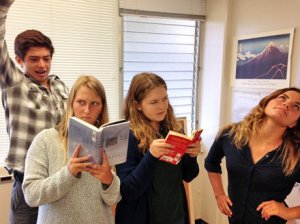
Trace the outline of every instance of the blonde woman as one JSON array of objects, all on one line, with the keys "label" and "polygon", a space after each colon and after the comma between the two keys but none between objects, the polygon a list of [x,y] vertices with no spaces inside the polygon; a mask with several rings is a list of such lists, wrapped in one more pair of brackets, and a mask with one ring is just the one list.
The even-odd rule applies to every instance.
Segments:
[{"label": "blonde woman", "polygon": [[101,83],[93,76],[82,76],[77,79],[72,88],[70,94],[66,114],[56,128],[47,129],[40,132],[34,139],[30,147],[26,158],[23,188],[26,202],[31,206],[39,206],[38,217],[37,223],[45,224],[49,223],[90,223],[113,224],[114,220],[112,215],[111,206],[120,200],[120,182],[118,177],[112,172],[104,151],[102,151],[103,155],[103,164],[94,164],[89,162],[89,156],[82,157],[78,157],[80,150],[80,146],[77,147],[71,158],[67,158],[68,121],[70,116],[75,116],[85,121],[98,127],[102,124],[108,121],[107,103],[104,89]]},{"label": "blonde woman", "polygon": [[[295,183],[300,181],[299,158],[300,136],[300,124],[299,120],[300,112],[300,89],[296,88],[287,88],[278,90],[263,98],[255,108],[241,122],[229,125],[223,129],[217,137],[211,148],[205,161],[205,165],[215,196],[218,206],[221,212],[229,217],[229,224],[247,224],[260,223],[277,224],[286,223],[286,220],[295,218],[300,212],[299,208],[287,208],[284,201],[286,197],[291,191]],[[223,157],[226,157],[226,164],[228,175],[228,195],[224,192],[221,176],[221,168],[220,164]]]},{"label": "blonde woman", "polygon": [[199,169],[197,162],[197,156],[200,151],[200,143],[191,144],[190,147],[179,164],[175,165],[159,160],[162,155],[169,154],[172,145],[165,143],[165,138],[169,130],[181,131],[181,128],[176,121],[172,106],[170,105],[167,92],[167,86],[164,80],[156,74],[150,73],[143,73],[133,76],[124,105],[124,117],[131,122],[131,132],[129,138],[127,161],[124,163],[116,166],[117,173],[121,180],[121,187],[122,201],[117,205],[116,214],[116,224],[147,224],[151,223],[162,224],[181,224],[188,223],[188,214],[186,197],[183,185],[183,180],[188,182],[194,179],[198,175]]}]

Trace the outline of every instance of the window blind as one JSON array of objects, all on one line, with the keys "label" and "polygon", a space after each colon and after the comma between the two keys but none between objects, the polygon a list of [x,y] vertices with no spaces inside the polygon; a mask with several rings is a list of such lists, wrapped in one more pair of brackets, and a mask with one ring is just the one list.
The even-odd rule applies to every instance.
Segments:
[{"label": "window blind", "polygon": [[[119,72],[118,45],[118,0],[47,0],[39,1],[33,0],[28,0],[24,1],[15,1],[9,11],[6,24],[6,39],[9,51],[11,57],[14,58],[13,42],[17,34],[27,29],[36,29],[41,31],[52,39],[55,50],[53,58],[51,74],[57,74],[70,88],[79,75],[84,74],[88,74],[95,75],[103,84],[106,90],[108,101],[110,120],[118,119],[120,114],[119,109]],[[0,147],[0,164],[3,165],[9,145],[3,108],[0,107]]]},{"label": "window blind", "polygon": [[187,117],[188,132],[195,127],[194,121],[195,117],[197,79],[198,77],[198,67],[199,23],[194,20],[167,18],[161,18],[138,15],[133,15],[123,14],[123,68],[124,82],[123,91],[124,97],[126,96],[131,80],[134,75],[141,72],[152,72],[162,77],[166,82],[168,86],[168,95],[177,117]]}]

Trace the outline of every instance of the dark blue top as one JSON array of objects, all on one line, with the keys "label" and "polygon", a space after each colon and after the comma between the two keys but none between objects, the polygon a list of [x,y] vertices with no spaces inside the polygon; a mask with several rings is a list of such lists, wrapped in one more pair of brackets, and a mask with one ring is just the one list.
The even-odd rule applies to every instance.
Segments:
[{"label": "dark blue top", "polygon": [[272,216],[268,221],[262,220],[260,211],[255,211],[259,204],[265,201],[274,200],[279,202],[283,202],[294,186],[295,182],[299,182],[300,178],[299,164],[291,175],[287,176],[284,174],[282,166],[282,160],[280,156],[281,147],[270,152],[254,164],[248,144],[239,149],[232,143],[232,138],[225,131],[220,137],[215,140],[205,160],[205,167],[208,172],[221,173],[221,161],[224,156],[226,157],[226,164],[228,175],[228,194],[233,204],[231,208],[233,214],[229,221],[232,224],[252,224],[256,223],[263,224],[279,224],[286,223],[286,221],[276,216]]},{"label": "dark blue top", "polygon": [[[132,132],[130,132],[128,147],[127,161],[124,163],[116,166],[117,175],[118,175],[121,181],[121,190],[122,200],[117,204],[116,213],[116,224],[150,224],[150,212],[151,198],[153,186],[152,187],[157,163],[163,163],[150,154],[149,151],[144,154],[138,150],[138,142]],[[199,172],[199,168],[197,163],[197,159],[185,155],[177,166],[169,165],[181,170],[182,175],[181,176],[182,180],[189,182],[197,176]],[[188,215],[185,192],[182,191],[185,211],[188,218]],[[179,187],[183,189],[183,184],[181,180]],[[174,178],[170,176],[169,178]]]}]

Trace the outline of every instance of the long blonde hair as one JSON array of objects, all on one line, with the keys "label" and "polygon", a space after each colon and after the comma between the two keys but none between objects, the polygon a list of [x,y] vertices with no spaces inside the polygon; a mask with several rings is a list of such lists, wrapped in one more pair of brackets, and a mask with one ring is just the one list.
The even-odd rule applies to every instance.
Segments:
[{"label": "long blonde hair", "polygon": [[69,97],[68,99],[66,112],[61,121],[59,122],[57,127],[61,140],[63,143],[65,154],[65,156],[68,148],[68,126],[69,118],[74,115],[73,106],[72,106],[77,93],[82,86],[86,87],[90,90],[94,92],[101,98],[102,104],[102,110],[98,117],[96,126],[99,127],[103,124],[108,122],[108,109],[105,91],[103,86],[98,79],[97,80],[94,76],[88,75],[81,75],[75,82],[72,87],[70,91]]},{"label": "long blonde hair", "polygon": [[[144,153],[148,150],[150,145],[153,140],[158,138],[158,134],[156,130],[150,125],[150,121],[142,112],[137,110],[136,103],[140,103],[146,96],[150,91],[157,87],[163,86],[167,91],[167,86],[165,82],[161,77],[157,75],[152,73],[148,73],[144,72],[134,76],[131,82],[126,98],[124,102],[123,113],[126,120],[130,120],[132,130],[139,143],[138,147],[140,151]],[[168,106],[167,113],[165,119],[161,123],[169,130],[180,131],[181,128],[179,124],[176,120],[172,106],[168,102]]]},{"label": "long blonde hair", "polygon": [[[259,130],[261,124],[265,117],[265,109],[267,105],[271,100],[288,91],[294,91],[300,94],[300,89],[294,87],[288,88],[280,89],[263,98],[256,107],[254,107],[250,113],[241,121],[237,123],[228,125],[223,128],[219,134],[220,135],[225,130],[229,130],[229,134],[233,137],[233,142],[239,149],[248,143],[252,136],[256,136]],[[282,137],[283,141],[283,148],[281,152],[283,170],[286,175],[290,175],[294,170],[296,166],[299,161],[300,137],[300,119],[298,119],[297,124],[291,128],[287,128]]]}]

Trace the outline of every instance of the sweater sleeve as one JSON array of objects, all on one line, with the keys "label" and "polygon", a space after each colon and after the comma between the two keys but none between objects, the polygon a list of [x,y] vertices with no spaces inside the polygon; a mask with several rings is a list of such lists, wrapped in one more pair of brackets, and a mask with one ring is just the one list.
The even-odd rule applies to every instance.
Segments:
[{"label": "sweater sleeve", "polygon": [[121,182],[121,194],[123,199],[128,201],[132,201],[136,200],[142,196],[147,190],[150,185],[154,173],[154,169],[157,159],[148,152],[144,156],[138,149],[138,143],[132,132],[130,132],[128,147],[127,161],[125,163],[117,165],[116,168],[117,174],[120,178]]},{"label": "sweater sleeve", "polygon": [[187,155],[184,155],[182,162],[183,162],[182,168],[183,170],[183,180],[187,182],[189,182],[193,180],[199,173],[199,166],[197,162],[197,157],[191,157]]},{"label": "sweater sleeve", "polygon": [[222,136],[217,137],[214,142],[210,149],[208,154],[206,158],[205,159],[205,168],[208,172],[221,173],[222,173],[221,165],[222,159],[224,156],[224,154],[222,140],[224,136],[220,135]]},{"label": "sweater sleeve", "polygon": [[13,5],[14,0],[1,0],[0,3],[0,85],[1,89],[4,89],[8,87],[13,85],[16,82],[23,80],[24,76],[22,72],[16,67],[13,61],[9,56],[5,39],[5,32],[6,34],[5,24],[7,16],[7,14],[11,5],[12,3]]},{"label": "sweater sleeve", "polygon": [[117,203],[121,200],[120,187],[120,180],[116,174],[114,172],[113,175],[113,180],[111,184],[108,188],[105,188],[102,184],[102,188],[101,193],[102,199],[106,204],[110,206]]},{"label": "sweater sleeve", "polygon": [[63,149],[55,150],[51,150],[54,148],[60,146],[57,143],[58,139],[54,137],[45,130],[37,135],[34,139],[29,149],[26,157],[25,166],[24,180],[22,186],[26,202],[31,206],[34,207],[53,202],[58,200],[65,196],[74,185],[79,179],[73,176],[69,171],[67,166],[57,167],[57,172],[49,176],[49,164],[52,162],[51,159],[60,160],[63,155],[63,151],[61,151],[61,155],[55,155],[58,151]]}]

